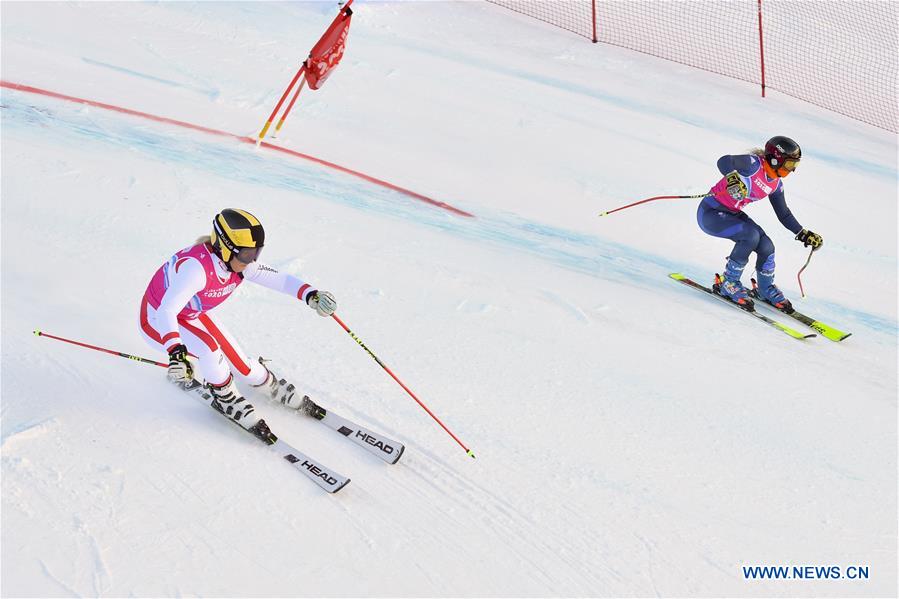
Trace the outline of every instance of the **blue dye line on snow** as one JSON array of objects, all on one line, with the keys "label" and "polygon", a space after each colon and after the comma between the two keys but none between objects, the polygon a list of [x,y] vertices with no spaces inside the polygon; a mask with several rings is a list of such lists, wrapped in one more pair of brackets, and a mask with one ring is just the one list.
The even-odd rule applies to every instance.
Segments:
[{"label": "blue dye line on snow", "polygon": [[[542,224],[509,214],[486,214],[482,209],[475,219],[464,219],[419,203],[402,194],[317,165],[270,154],[259,154],[252,146],[226,143],[192,132],[173,136],[171,130],[157,123],[135,126],[132,118],[123,115],[103,114],[102,126],[91,119],[96,112],[83,107],[61,106],[51,100],[39,107],[25,100],[23,93],[4,90],[2,116],[5,135],[16,129],[29,130],[38,127],[52,131],[64,141],[83,146],[85,142],[137,151],[167,164],[186,165],[226,179],[267,187],[296,191],[356,209],[427,226],[459,238],[525,254],[566,269],[604,280],[659,292],[674,289],[666,274],[677,271],[704,272],[704,268],[695,264],[687,264],[588,234]],[[848,315],[857,322],[877,331],[896,335],[896,322],[880,316],[834,304],[817,303],[829,313]],[[824,313],[815,315],[825,320]]]},{"label": "blue dye line on snow", "polygon": [[189,90],[211,99],[215,99],[219,94],[218,90],[200,88],[189,84],[185,84],[172,81],[144,73],[83,57],[82,61],[92,65],[110,69],[122,73],[163,84],[171,87],[175,87]]}]

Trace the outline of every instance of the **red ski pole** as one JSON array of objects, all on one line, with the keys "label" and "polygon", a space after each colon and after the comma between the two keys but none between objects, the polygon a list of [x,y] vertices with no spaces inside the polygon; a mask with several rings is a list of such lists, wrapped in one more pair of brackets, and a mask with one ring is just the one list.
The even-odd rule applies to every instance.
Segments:
[{"label": "red ski pole", "polygon": [[168,364],[155,361],[150,359],[112,350],[60,337],[45,333],[39,330],[33,330],[35,336],[42,336],[72,344],[86,348],[107,353],[121,357],[166,368],[168,368]]},{"label": "red ski pole", "polygon": [[662,199],[699,199],[707,196],[709,194],[699,194],[697,195],[687,195],[665,196],[658,196],[649,198],[623,206],[607,211],[599,213],[600,217],[609,215],[618,211],[649,202]]},{"label": "red ski pole", "polygon": [[406,391],[453,439],[462,447],[471,458],[475,458],[473,452],[460,441],[458,437],[449,430],[407,386],[399,380],[396,376],[346,325],[336,314],[331,314],[334,319],[357,343],[361,347]]}]

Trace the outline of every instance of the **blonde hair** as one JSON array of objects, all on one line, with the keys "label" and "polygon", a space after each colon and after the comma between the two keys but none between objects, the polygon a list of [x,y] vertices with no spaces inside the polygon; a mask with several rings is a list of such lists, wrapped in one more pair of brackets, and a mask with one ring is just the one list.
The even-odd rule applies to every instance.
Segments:
[{"label": "blonde hair", "polygon": [[748,153],[754,155],[761,157],[765,157],[765,150],[762,148],[757,147],[749,150]]},{"label": "blonde hair", "polygon": [[209,235],[199,237],[195,242],[195,246],[197,244],[211,244],[211,236]]}]

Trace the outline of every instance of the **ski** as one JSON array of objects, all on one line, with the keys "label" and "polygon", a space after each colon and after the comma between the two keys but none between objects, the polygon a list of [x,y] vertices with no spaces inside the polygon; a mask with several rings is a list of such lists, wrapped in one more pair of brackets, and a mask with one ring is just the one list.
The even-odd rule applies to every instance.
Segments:
[{"label": "ski", "polygon": [[318,461],[299,451],[288,443],[280,439],[269,430],[267,425],[255,430],[246,428],[214,407],[212,395],[207,392],[202,384],[195,380],[181,388],[190,393],[211,407],[214,411],[267,445],[272,450],[293,467],[309,478],[321,488],[330,493],[336,493],[349,483],[350,479],[330,469]]},{"label": "ski", "polygon": [[[778,309],[778,311],[791,317],[816,331],[826,338],[832,341],[839,342],[849,337],[852,333],[842,331],[812,318],[795,310],[788,312]],[[773,309],[777,309],[772,306]]]},{"label": "ski", "polygon": [[304,396],[299,410],[347,438],[355,444],[390,464],[397,464],[404,451],[404,445],[383,435],[374,432],[360,425],[318,405],[307,396]]},{"label": "ski", "polygon": [[805,339],[817,336],[814,333],[806,334],[795,330],[754,310],[749,310],[742,307],[717,293],[710,288],[702,285],[688,278],[684,275],[679,273],[670,273],[669,277],[686,285],[693,288],[706,293],[742,312],[752,316],[796,339]]},{"label": "ski", "polygon": [[832,341],[839,342],[849,337],[853,334],[842,331],[797,311],[791,306],[789,310],[782,309],[775,306],[766,300],[759,298],[756,286],[756,282],[753,278],[753,290],[749,293],[754,298],[770,308],[786,315],[802,323],[816,331],[826,338]]}]

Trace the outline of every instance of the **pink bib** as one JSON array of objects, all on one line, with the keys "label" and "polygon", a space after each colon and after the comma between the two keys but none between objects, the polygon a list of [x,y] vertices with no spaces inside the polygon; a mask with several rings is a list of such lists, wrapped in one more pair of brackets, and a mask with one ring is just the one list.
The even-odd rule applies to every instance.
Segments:
[{"label": "pink bib", "polygon": [[169,286],[169,279],[181,266],[186,260],[193,259],[197,260],[203,268],[206,275],[206,287],[193,296],[178,315],[178,320],[188,320],[196,318],[199,314],[209,311],[225,301],[244,279],[232,271],[224,281],[217,276],[214,262],[216,258],[207,244],[198,244],[179,251],[167,262],[162,265],[153,276],[145,294],[151,306],[158,308],[165,292]]},{"label": "pink bib", "polygon": [[741,211],[744,206],[767,197],[778,189],[781,183],[779,178],[770,179],[765,172],[760,160],[757,158],[757,170],[750,176],[739,175],[748,190],[748,196],[740,200],[735,200],[728,193],[726,189],[727,185],[726,176],[722,178],[709,192],[719,203],[733,211]]}]

